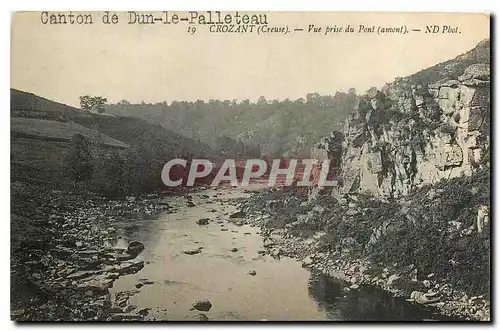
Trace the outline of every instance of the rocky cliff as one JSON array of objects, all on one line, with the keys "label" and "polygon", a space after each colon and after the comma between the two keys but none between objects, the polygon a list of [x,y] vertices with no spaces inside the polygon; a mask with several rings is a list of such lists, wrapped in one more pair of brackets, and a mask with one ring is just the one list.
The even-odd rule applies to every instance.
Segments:
[{"label": "rocky cliff", "polygon": [[353,193],[362,192],[385,198],[395,198],[407,195],[413,188],[436,183],[443,179],[470,175],[476,170],[489,164],[490,130],[490,48],[489,39],[478,44],[476,48],[454,59],[425,70],[408,77],[400,78],[380,89],[373,88],[360,97],[354,110],[346,120],[342,148],[342,180],[340,189],[341,193]]}]

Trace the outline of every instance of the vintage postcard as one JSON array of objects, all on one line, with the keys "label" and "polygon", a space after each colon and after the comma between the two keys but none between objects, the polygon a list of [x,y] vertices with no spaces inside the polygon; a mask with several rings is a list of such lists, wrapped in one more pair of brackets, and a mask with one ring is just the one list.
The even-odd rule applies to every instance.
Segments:
[{"label": "vintage postcard", "polygon": [[491,83],[490,14],[484,13],[255,12],[186,11],[68,12],[13,12],[11,38],[10,142],[11,196],[11,319],[17,321],[491,321],[490,236],[491,156]]}]

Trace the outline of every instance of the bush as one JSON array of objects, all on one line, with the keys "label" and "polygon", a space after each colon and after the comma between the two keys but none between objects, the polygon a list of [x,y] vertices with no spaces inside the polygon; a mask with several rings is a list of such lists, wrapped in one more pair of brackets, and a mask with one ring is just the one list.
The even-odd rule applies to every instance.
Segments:
[{"label": "bush", "polygon": [[63,165],[63,171],[66,176],[74,182],[74,187],[78,183],[90,179],[94,170],[94,158],[90,150],[90,145],[87,139],[83,136],[79,134],[74,134],[71,140],[71,146],[64,158]]}]

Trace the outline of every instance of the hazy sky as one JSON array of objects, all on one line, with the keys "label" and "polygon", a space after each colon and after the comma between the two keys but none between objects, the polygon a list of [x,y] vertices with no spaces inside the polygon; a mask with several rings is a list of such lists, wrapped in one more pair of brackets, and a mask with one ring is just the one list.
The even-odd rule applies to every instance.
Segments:
[{"label": "hazy sky", "polygon": [[[405,35],[348,34],[326,35],[311,35],[305,32],[296,32],[289,35],[223,34],[209,34],[207,27],[199,26],[196,35],[189,35],[186,31],[188,24],[170,25],[128,25],[128,13],[120,13],[120,21],[116,26],[102,24],[101,17],[94,13],[94,25],[42,25],[39,13],[18,13],[12,17],[11,87],[73,105],[78,105],[78,97],[85,94],[106,96],[111,103],[124,99],[134,102],[151,102],[180,100],[237,99],[257,99],[260,95],[270,99],[296,99],[310,92],[333,94],[338,90],[347,91],[351,86],[362,92],[373,86],[379,87],[399,76],[405,76],[463,53],[474,47],[478,42],[489,37],[489,17],[483,14],[443,14],[317,13],[267,13],[268,27],[288,25],[290,29],[299,28],[307,29],[308,24],[345,26],[350,24],[357,32],[360,24],[367,26],[399,26],[406,24],[408,28],[423,30]],[[460,34],[424,34],[425,26],[430,24],[458,26]]]}]

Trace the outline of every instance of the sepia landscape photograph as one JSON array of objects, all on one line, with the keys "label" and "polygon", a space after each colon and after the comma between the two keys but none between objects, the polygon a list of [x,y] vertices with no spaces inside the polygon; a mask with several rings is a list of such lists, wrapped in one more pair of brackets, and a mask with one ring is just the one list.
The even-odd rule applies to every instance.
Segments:
[{"label": "sepia landscape photograph", "polygon": [[197,11],[57,12],[12,12],[11,29],[10,140],[10,318],[17,322],[90,322],[216,321],[447,322],[491,322],[491,246],[490,223],[491,193],[491,65],[490,14],[483,13],[241,12]]}]

